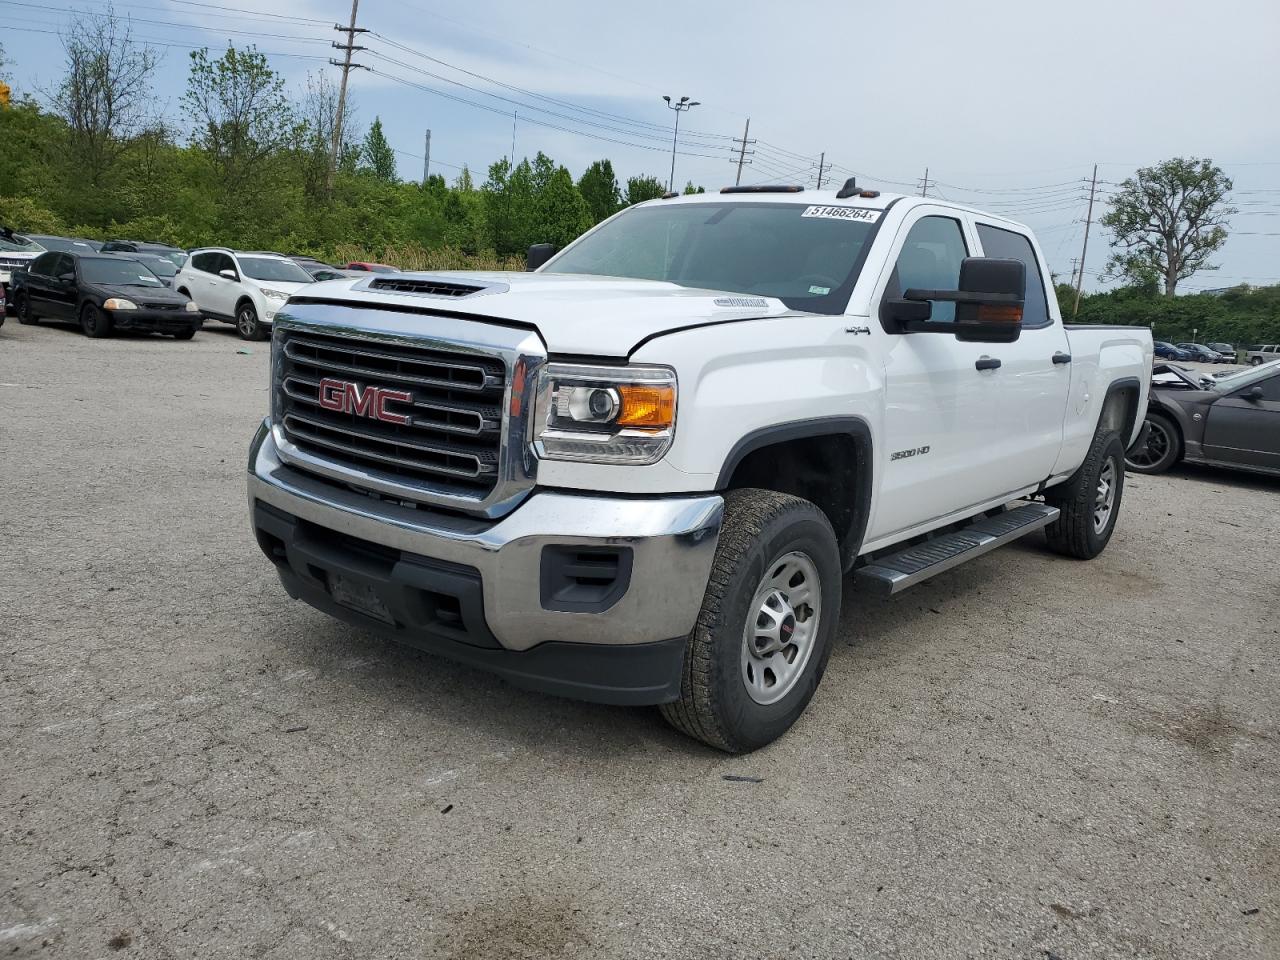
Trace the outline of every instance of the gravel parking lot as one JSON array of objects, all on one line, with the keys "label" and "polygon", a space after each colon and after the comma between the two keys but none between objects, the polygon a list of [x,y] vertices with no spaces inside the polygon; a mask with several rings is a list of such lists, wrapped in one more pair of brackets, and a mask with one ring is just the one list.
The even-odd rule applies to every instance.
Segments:
[{"label": "gravel parking lot", "polygon": [[0,329],[0,543],[0,692],[4,769],[0,782],[0,956],[211,958],[803,957],[1274,958],[1280,955],[1280,482],[1187,467],[1159,477],[1129,476],[1120,527],[1106,554],[1088,565],[1049,555],[1038,536],[958,568],[889,602],[847,590],[838,647],[814,704],[788,737],[755,755],[732,759],[679,737],[651,710],[590,706],[517,691],[485,675],[365,636],[288,599],[250,537],[243,492],[246,443],[267,405],[267,345],[244,346],[227,327],[208,328],[189,344],[143,335],[93,342],[66,328],[10,323]]}]

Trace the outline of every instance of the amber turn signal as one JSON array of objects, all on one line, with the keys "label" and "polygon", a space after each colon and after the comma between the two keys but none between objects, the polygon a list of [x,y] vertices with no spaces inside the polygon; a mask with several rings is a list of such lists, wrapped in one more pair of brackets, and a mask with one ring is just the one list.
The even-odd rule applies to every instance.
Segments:
[{"label": "amber turn signal", "polygon": [[648,429],[667,429],[673,424],[675,409],[675,387],[670,385],[633,384],[635,385],[618,385],[617,390],[621,400],[621,408],[615,422],[618,426]]},{"label": "amber turn signal", "polygon": [[1021,322],[1023,313],[1022,305],[1006,304],[980,304],[977,309],[977,321],[985,323],[1016,323]]}]

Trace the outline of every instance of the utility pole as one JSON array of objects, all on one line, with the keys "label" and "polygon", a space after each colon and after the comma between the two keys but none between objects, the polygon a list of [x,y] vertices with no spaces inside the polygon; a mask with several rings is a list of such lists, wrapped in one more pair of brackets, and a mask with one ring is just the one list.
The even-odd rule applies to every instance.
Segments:
[{"label": "utility pole", "polygon": [[355,34],[368,32],[365,28],[355,27],[359,0],[352,0],[350,22],[347,28],[335,23],[334,29],[347,34],[345,45],[334,41],[332,47],[345,51],[343,61],[330,59],[330,64],[342,67],[342,74],[332,136],[330,163],[326,180],[326,189],[332,192],[341,144],[349,73],[354,68],[368,69],[362,65],[352,63],[352,54],[357,50],[364,50],[364,47],[354,45]]},{"label": "utility pole", "polygon": [[1079,262],[1078,258],[1072,258],[1070,260],[1072,267],[1070,278],[1070,284],[1073,288],[1076,284],[1077,271]]},{"label": "utility pole", "polygon": [[518,111],[513,109],[512,148],[511,146],[510,165],[511,169],[514,170],[514,158],[516,139],[516,129],[518,117]]},{"label": "utility pole", "polygon": [[929,168],[926,166],[924,173],[921,192],[921,197],[927,197],[927,193],[929,182]]},{"label": "utility pole", "polygon": [[1072,315],[1073,319],[1077,314],[1081,295],[1081,290],[1086,261],[1088,242],[1097,183],[1097,165],[1095,162],[1093,169],[1087,216],[1074,301]]},{"label": "utility pole", "polygon": [[[748,116],[744,130],[744,134],[741,140],[734,140],[735,143],[739,145],[739,156],[736,161],[737,169],[737,174],[735,180],[735,186],[740,184],[742,170],[744,163],[751,163],[746,158],[754,153],[754,151],[748,151],[747,146],[756,142],[755,140],[748,140],[750,119]],[[734,162],[731,157],[730,162]]]},{"label": "utility pole", "polygon": [[821,190],[824,175],[825,161],[825,150],[820,155],[820,159],[818,168],[816,189]]},{"label": "utility pole", "polygon": [[426,187],[429,177],[429,170],[431,143],[431,130],[428,128],[425,133],[424,158],[423,186]]}]

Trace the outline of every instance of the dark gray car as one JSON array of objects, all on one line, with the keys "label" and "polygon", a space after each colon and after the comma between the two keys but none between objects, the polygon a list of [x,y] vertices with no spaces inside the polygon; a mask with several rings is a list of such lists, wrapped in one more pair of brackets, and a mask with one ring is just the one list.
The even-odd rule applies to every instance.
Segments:
[{"label": "dark gray car", "polygon": [[1173,364],[1156,364],[1146,420],[1148,429],[1145,444],[1126,453],[1127,469],[1140,473],[1162,473],[1183,460],[1280,476],[1280,360],[1217,379],[1200,375]]}]

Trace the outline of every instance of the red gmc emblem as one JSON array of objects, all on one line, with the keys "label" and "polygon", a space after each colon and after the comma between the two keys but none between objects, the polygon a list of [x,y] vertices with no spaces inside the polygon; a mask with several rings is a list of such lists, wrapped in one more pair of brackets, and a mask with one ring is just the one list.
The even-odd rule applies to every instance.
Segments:
[{"label": "red gmc emblem", "polygon": [[397,424],[407,424],[411,421],[408,416],[392,412],[386,407],[389,402],[412,403],[412,395],[406,391],[389,389],[371,385],[364,387],[352,382],[328,378],[320,381],[318,396],[320,407],[342,413],[351,413],[377,420]]}]

